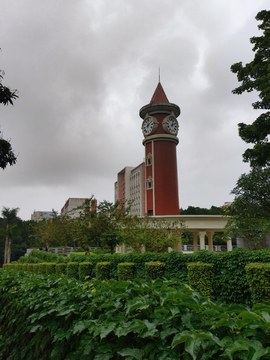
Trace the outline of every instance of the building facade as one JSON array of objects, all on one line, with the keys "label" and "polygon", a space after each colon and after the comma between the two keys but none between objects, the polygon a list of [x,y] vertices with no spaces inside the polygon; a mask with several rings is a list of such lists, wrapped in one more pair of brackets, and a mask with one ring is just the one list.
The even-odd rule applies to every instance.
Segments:
[{"label": "building facade", "polygon": [[114,185],[114,201],[131,201],[131,215],[144,216],[144,206],[145,174],[144,172],[145,166],[144,162],[136,167],[126,167],[117,174],[117,180]]},{"label": "building facade", "polygon": [[52,211],[34,211],[32,215],[31,213],[31,220],[36,221],[48,220],[52,219],[55,215],[56,214]]}]

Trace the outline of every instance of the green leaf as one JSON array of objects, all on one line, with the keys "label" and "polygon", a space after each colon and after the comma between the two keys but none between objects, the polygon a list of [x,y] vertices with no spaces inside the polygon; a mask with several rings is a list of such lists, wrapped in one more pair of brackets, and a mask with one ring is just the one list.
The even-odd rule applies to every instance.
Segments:
[{"label": "green leaf", "polygon": [[269,353],[267,349],[263,348],[254,352],[250,352],[247,358],[247,360],[256,360],[260,359],[260,358],[268,353]]},{"label": "green leaf", "polygon": [[240,315],[237,315],[243,319],[250,320],[262,320],[260,315],[257,314],[253,312],[248,311],[244,311],[238,314]]},{"label": "green leaf", "polygon": [[130,356],[138,360],[141,360],[143,356],[143,350],[139,349],[131,348],[125,348],[117,353],[124,357],[126,356]]},{"label": "green leaf", "polygon": [[192,336],[190,332],[188,331],[185,331],[181,332],[175,335],[172,342],[171,346],[174,347],[179,344],[185,342],[188,338]]},{"label": "green leaf", "polygon": [[108,324],[106,327],[105,325],[103,329],[100,333],[100,338],[102,339],[106,337],[111,331],[113,331],[116,325],[116,323],[112,323]]},{"label": "green leaf", "polygon": [[102,353],[104,354],[99,354],[95,355],[94,360],[108,360],[112,358],[113,356],[113,354],[109,353],[111,354],[106,354]]},{"label": "green leaf", "polygon": [[73,330],[73,334],[82,332],[84,330],[89,326],[89,322],[85,321],[79,321],[81,322],[77,322],[74,326]]},{"label": "green leaf", "polygon": [[201,344],[201,340],[198,338],[194,338],[190,337],[186,340],[185,347],[185,351],[189,353],[192,357],[193,360],[195,360],[196,359],[199,352],[200,344]]},{"label": "green leaf", "polygon": [[165,330],[160,333],[160,337],[162,340],[171,335],[176,333],[177,332],[179,331],[177,330],[176,329],[172,327],[173,328],[169,328]]}]

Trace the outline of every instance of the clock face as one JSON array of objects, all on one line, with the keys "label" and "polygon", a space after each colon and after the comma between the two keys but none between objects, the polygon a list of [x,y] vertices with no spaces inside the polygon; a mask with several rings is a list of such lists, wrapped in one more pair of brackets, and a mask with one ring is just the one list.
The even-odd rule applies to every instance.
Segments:
[{"label": "clock face", "polygon": [[143,122],[142,127],[142,128],[144,135],[148,135],[151,134],[152,131],[154,126],[154,122],[152,118],[153,117],[146,117]]},{"label": "clock face", "polygon": [[177,134],[178,130],[178,124],[177,119],[173,116],[169,116],[166,121],[168,131],[172,134]]}]

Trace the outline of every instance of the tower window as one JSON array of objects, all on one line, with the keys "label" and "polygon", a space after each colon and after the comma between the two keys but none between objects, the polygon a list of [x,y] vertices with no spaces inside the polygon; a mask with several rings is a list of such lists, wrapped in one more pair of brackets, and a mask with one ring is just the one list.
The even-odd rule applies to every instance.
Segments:
[{"label": "tower window", "polygon": [[148,190],[153,188],[153,181],[151,177],[149,177],[146,181],[146,189]]},{"label": "tower window", "polygon": [[146,157],[146,166],[151,166],[152,164],[152,155],[150,152]]}]

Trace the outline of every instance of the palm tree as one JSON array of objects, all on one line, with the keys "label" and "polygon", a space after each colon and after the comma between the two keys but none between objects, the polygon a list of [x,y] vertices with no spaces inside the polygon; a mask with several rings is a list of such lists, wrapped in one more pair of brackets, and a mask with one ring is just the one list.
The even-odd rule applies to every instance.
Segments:
[{"label": "palm tree", "polygon": [[6,227],[6,236],[5,245],[4,260],[4,264],[9,263],[10,263],[11,253],[11,239],[14,234],[14,230],[16,226],[15,222],[18,219],[17,214],[19,210],[19,208],[12,208],[12,209],[5,207],[3,207],[2,212],[2,216],[5,221]]}]

